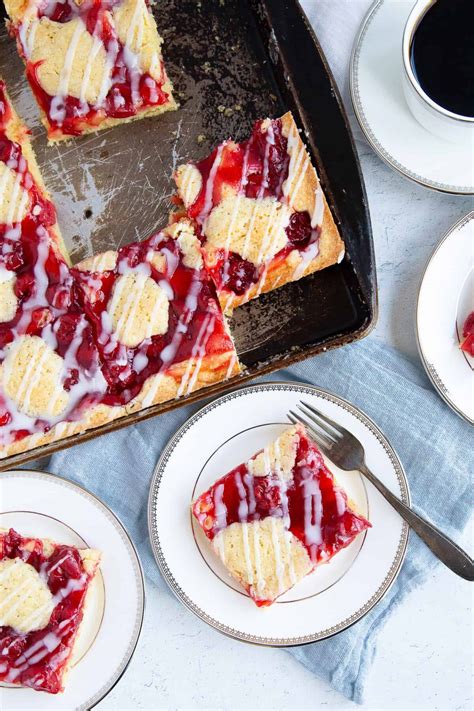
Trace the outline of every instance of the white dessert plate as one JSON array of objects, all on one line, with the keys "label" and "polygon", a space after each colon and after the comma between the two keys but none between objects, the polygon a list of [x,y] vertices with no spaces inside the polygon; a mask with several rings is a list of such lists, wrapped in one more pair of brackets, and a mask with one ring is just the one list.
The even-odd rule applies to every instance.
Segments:
[{"label": "white dessert plate", "polygon": [[424,186],[443,192],[459,194],[474,194],[474,176],[472,152],[472,145],[466,145],[468,141],[453,143],[436,136],[423,127],[413,116],[404,97],[402,85],[403,70],[402,53],[402,38],[405,25],[415,0],[377,0],[372,6],[363,22],[353,50],[350,72],[351,94],[355,113],[366,138],[379,156],[393,168],[405,176]]},{"label": "white dessert plate", "polygon": [[423,364],[433,384],[441,396],[453,410],[474,425],[474,359],[460,349],[463,326],[467,317],[474,309],[474,211],[464,217],[450,229],[437,246],[428,263],[423,276],[418,297],[416,317],[416,324],[418,347]]},{"label": "white dessert plate", "polygon": [[192,416],[176,433],[165,448],[155,470],[149,496],[149,529],[152,546],[157,564],[172,590],[183,603],[199,617],[219,631],[237,639],[261,645],[282,646],[298,645],[320,640],[340,632],[361,618],[381,599],[395,579],[404,558],[408,537],[408,528],[377,491],[357,473],[342,472],[330,463],[330,468],[363,514],[370,519],[374,527],[288,592],[269,608],[258,609],[242,588],[229,577],[219,560],[214,556],[202,531],[191,518],[190,503],[218,478],[262,448],[289,426],[285,414],[303,398],[358,435],[366,450],[368,464],[387,485],[407,503],[409,499],[408,484],[401,464],[386,438],[368,417],[344,400],[315,387],[303,384],[269,382],[239,389],[212,402]]},{"label": "white dessert plate", "polygon": [[141,631],[144,609],[144,585],[142,569],[135,549],[123,526],[113,513],[96,497],[76,484],[57,476],[37,471],[4,471],[0,477],[0,528],[14,527],[20,534],[38,537],[48,537],[58,542],[77,546],[98,548],[102,553],[100,573],[95,579],[75,650],[72,668],[66,680],[65,691],[56,695],[0,684],[0,708],[14,711],[79,709],[86,711],[102,700],[122,676],[133,654]]}]

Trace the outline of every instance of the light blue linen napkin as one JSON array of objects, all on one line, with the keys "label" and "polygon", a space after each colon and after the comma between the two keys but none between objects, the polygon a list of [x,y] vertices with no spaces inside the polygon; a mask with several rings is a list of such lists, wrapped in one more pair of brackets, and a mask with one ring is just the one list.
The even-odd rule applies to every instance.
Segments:
[{"label": "light blue linen napkin", "polygon": [[[380,344],[373,338],[324,354],[274,375],[272,379],[304,381],[315,384],[342,396],[359,407],[371,417],[385,433],[398,453],[408,476],[413,502],[416,508],[455,539],[467,522],[471,508],[471,488],[468,474],[474,470],[474,452],[471,426],[452,413],[433,390],[419,363],[413,363],[396,351]],[[180,409],[53,455],[48,469],[80,483],[104,500],[122,520],[138,548],[149,584],[166,587],[152,556],[147,529],[147,497],[153,469],[163,447],[175,431],[198,406]],[[368,671],[375,652],[377,633],[395,607],[401,603],[407,593],[424,580],[437,562],[430,552],[412,533],[406,559],[395,583],[380,603],[357,624],[333,638],[310,645],[289,650],[304,665],[350,699],[361,703]]]}]

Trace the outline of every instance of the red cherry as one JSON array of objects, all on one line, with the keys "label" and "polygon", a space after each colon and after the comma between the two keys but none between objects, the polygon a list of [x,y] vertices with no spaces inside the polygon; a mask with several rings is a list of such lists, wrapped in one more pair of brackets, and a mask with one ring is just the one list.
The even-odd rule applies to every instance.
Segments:
[{"label": "red cherry", "polygon": [[57,320],[55,328],[56,335],[58,342],[63,348],[68,346],[75,335],[78,324],[81,318],[81,314],[68,313],[63,315]]},{"label": "red cherry", "polygon": [[72,386],[78,383],[79,379],[79,371],[75,368],[71,368],[73,369],[68,369],[68,374],[63,383],[63,387],[65,391],[69,392]]},{"label": "red cherry", "polygon": [[[257,282],[259,277],[258,269],[250,262],[244,259],[234,252],[230,252],[225,263],[221,266],[220,271],[221,285],[239,295],[244,294],[252,284]],[[224,267],[227,263],[227,269]]]},{"label": "red cherry", "polygon": [[474,312],[473,310],[467,317],[463,327],[463,336],[466,337],[470,335],[474,334]]},{"label": "red cherry", "polygon": [[0,410],[0,427],[4,426],[10,423],[12,419],[11,415],[10,413],[6,411],[2,412]]},{"label": "red cherry", "polygon": [[34,310],[31,314],[31,319],[26,332],[30,335],[37,334],[45,326],[52,321],[52,314],[48,308],[39,308]]},{"label": "red cherry", "polygon": [[286,232],[289,242],[293,247],[301,250],[306,248],[312,239],[313,231],[311,224],[311,219],[309,213],[305,211],[306,212],[295,212],[291,215],[288,227],[286,228]]},{"label": "red cherry", "polygon": [[23,274],[18,275],[14,286],[14,291],[17,297],[21,299],[23,298],[25,299],[30,297],[33,292],[34,286],[34,276],[32,272],[28,272]]}]

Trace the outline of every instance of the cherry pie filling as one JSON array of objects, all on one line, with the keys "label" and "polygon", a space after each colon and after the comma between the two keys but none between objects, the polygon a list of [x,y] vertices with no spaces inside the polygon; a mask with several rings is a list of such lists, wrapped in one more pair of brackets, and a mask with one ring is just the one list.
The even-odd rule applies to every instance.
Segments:
[{"label": "cherry pie filling", "polygon": [[51,556],[45,557],[42,540],[24,538],[11,528],[7,533],[0,533],[0,562],[9,559],[18,559],[32,566],[46,584],[52,596],[52,612],[46,627],[26,633],[22,633],[10,626],[0,626],[0,680],[4,682],[18,684],[54,694],[62,691],[62,675],[71,655],[73,644],[83,617],[83,607],[86,594],[92,578],[86,571],[77,548],[56,544]]},{"label": "cherry pie filling", "polygon": [[[225,143],[218,147],[206,158],[195,165],[202,177],[202,187],[195,201],[187,210],[188,216],[196,221],[203,243],[205,239],[202,230],[206,219],[213,208],[221,202],[225,190],[230,188],[244,197],[257,199],[273,197],[282,202],[287,201],[282,188],[288,176],[290,164],[287,138],[283,135],[281,119],[270,120],[268,128],[262,131],[262,120],[255,123],[250,139],[237,145]],[[208,268],[219,291],[225,290],[241,296],[261,278],[267,267],[263,265],[257,266],[232,251],[218,250]],[[272,259],[273,264],[281,263],[294,249],[304,253],[311,247],[316,250],[321,230],[320,226],[312,227],[310,213],[294,211],[291,216],[286,231],[288,242]]]},{"label": "cherry pie filling", "polygon": [[12,26],[11,32],[17,39],[22,51],[22,55],[26,63],[26,74],[38,103],[48,119],[50,136],[55,134],[77,136],[81,134],[86,126],[97,126],[106,118],[127,119],[146,109],[165,104],[169,101],[170,95],[162,89],[167,80],[163,61],[160,59],[159,82],[147,72],[142,72],[139,68],[139,62],[128,47],[125,47],[118,37],[109,17],[109,11],[119,4],[120,0],[92,0],[79,4],[72,0],[61,2],[50,0],[39,7],[37,16],[38,20],[44,17],[59,23],[66,23],[77,17],[83,21],[88,31],[103,44],[111,69],[110,86],[100,105],[94,105],[70,95],[60,96],[52,96],[43,89],[39,80],[37,71],[41,62],[32,63],[28,58],[28,52],[22,41],[22,22],[17,26]]},{"label": "cherry pie filling", "polygon": [[474,357],[474,312],[471,312],[466,319],[463,326],[462,337],[462,341],[460,346],[463,351],[467,353],[472,357]]},{"label": "cherry pie filling", "polygon": [[[219,308],[213,284],[203,271],[186,267],[183,263],[178,244],[175,240],[158,233],[144,242],[127,245],[119,251],[115,269],[100,273],[96,272],[89,273],[74,270],[76,279],[86,287],[93,283],[94,299],[84,299],[85,310],[94,330],[94,338],[99,350],[103,373],[108,387],[100,400],[107,405],[125,405],[138,394],[147,378],[158,373],[167,373],[172,365],[191,359],[201,358],[206,354],[219,355],[234,349]],[[128,347],[118,342],[110,330],[104,327],[104,314],[110,301],[113,288],[118,276],[149,268],[151,279],[165,288],[169,298],[168,328],[165,334],[149,337],[136,347]],[[167,268],[165,272],[158,271],[146,258],[150,251],[166,255]]]},{"label": "cherry pie filling", "polygon": [[[371,526],[370,522],[350,508],[345,492],[336,484],[318,449],[308,438],[301,434],[298,445],[292,479],[287,483],[275,473],[263,476],[254,476],[246,464],[241,464],[218,481],[193,504],[193,512],[210,541],[221,531],[234,523],[247,523],[272,517],[286,520],[285,526],[305,547],[314,569],[320,563],[329,561],[336,553],[350,544],[356,536]],[[255,600],[258,605],[266,605],[266,601]]]}]

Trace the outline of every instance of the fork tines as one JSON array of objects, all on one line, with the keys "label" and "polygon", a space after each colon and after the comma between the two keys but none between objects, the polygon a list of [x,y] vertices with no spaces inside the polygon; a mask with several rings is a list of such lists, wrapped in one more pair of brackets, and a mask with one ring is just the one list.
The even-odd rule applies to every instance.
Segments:
[{"label": "fork tines", "polygon": [[336,444],[336,440],[334,438],[330,437],[320,428],[316,429],[317,423],[314,426],[307,418],[300,414],[290,410],[287,418],[294,424],[302,424],[309,432],[311,437],[320,447],[325,454],[328,454],[332,447]]}]

